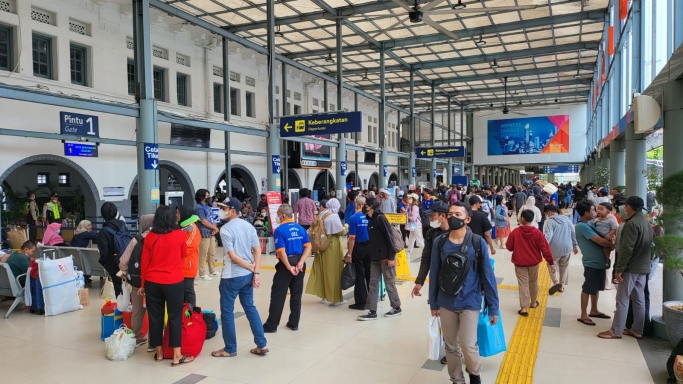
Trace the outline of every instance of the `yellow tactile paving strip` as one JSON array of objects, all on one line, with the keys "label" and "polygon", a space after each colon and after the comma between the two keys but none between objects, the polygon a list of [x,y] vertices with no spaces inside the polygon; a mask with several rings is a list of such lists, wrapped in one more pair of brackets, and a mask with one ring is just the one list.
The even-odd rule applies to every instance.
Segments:
[{"label": "yellow tactile paving strip", "polygon": [[501,364],[496,382],[496,384],[531,384],[533,381],[533,374],[540,341],[550,285],[550,277],[547,271],[546,263],[544,262],[540,265],[539,272],[539,293],[538,297],[539,305],[537,308],[529,310],[529,317],[524,317],[520,316],[518,320],[509,343],[506,353]]}]

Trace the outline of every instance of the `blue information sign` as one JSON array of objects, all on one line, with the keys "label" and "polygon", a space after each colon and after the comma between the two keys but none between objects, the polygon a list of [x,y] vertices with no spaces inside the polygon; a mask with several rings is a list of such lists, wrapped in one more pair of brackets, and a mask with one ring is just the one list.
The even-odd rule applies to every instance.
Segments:
[{"label": "blue information sign", "polygon": [[340,164],[340,170],[341,176],[345,176],[346,171],[347,169],[347,165],[346,161],[341,161]]},{"label": "blue information sign", "polygon": [[452,168],[452,174],[453,176],[457,175],[459,176],[463,174],[463,167],[459,164],[454,164]]},{"label": "blue information sign", "polygon": [[89,137],[99,137],[99,132],[98,117],[96,116],[86,115],[62,111],[60,114],[60,133],[63,134],[75,135]]},{"label": "blue information sign", "polygon": [[273,174],[278,175],[280,174],[281,170],[281,159],[279,155],[273,155],[272,158],[272,170]]},{"label": "blue information sign", "polygon": [[335,112],[333,113],[322,113],[280,118],[280,137],[288,137],[308,135],[323,135],[354,132],[362,132],[362,112]]},{"label": "blue information sign", "polygon": [[451,158],[464,157],[465,152],[464,150],[464,146],[453,146],[449,147],[426,147],[416,148],[415,152],[417,158]]},{"label": "blue information sign", "polygon": [[457,185],[463,186],[467,186],[468,184],[468,176],[452,176],[452,178],[451,183]]},{"label": "blue information sign", "polygon": [[545,166],[544,165],[542,174],[570,173],[578,173],[579,171],[579,166],[577,165],[565,165],[563,166]]},{"label": "blue information sign", "polygon": [[157,170],[159,165],[158,160],[158,144],[154,143],[144,143],[144,170]]},{"label": "blue information sign", "polygon": [[384,165],[383,168],[383,176],[386,177],[388,176],[388,165]]},{"label": "blue information sign", "polygon": [[98,148],[96,144],[86,143],[79,143],[65,142],[64,145],[65,156],[86,157],[98,157]]},{"label": "blue information sign", "polygon": [[416,167],[412,167],[411,173],[412,171],[412,176],[413,178],[416,177]]}]

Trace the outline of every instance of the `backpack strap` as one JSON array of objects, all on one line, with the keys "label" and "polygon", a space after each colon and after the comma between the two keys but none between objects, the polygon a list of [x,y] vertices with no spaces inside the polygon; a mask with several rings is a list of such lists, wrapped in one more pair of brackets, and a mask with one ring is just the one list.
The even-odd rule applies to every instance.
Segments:
[{"label": "backpack strap", "polygon": [[439,240],[438,249],[438,254],[439,258],[440,258],[443,251],[443,248],[448,238],[448,232],[447,232],[443,234]]}]

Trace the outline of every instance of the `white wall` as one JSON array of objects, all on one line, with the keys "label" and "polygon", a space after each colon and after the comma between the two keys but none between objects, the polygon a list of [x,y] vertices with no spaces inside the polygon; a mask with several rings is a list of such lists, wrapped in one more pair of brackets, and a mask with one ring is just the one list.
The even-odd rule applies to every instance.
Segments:
[{"label": "white wall", "polygon": [[[582,163],[585,157],[586,137],[586,104],[562,106],[540,110],[535,110],[514,109],[514,111],[523,112],[529,116],[524,116],[509,114],[505,115],[501,113],[489,114],[491,112],[478,112],[474,114],[474,128],[473,139],[474,143],[473,160],[475,165],[507,165],[530,164],[538,165],[568,163]],[[555,115],[569,115],[569,153],[559,154],[508,155],[488,156],[488,121],[492,120],[549,116]]]}]

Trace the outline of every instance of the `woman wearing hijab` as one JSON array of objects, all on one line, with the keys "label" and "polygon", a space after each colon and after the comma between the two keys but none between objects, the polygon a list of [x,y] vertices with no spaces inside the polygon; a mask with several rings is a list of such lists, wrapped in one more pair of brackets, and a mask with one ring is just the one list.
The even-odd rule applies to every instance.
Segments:
[{"label": "woman wearing hijab", "polygon": [[48,225],[43,236],[42,243],[47,246],[66,246],[64,241],[60,234],[61,223],[55,222]]},{"label": "woman wearing hijab", "polygon": [[315,257],[311,273],[306,288],[306,293],[318,296],[322,299],[322,303],[333,303],[333,305],[341,305],[347,302],[342,298],[341,279],[341,275],[343,268],[343,251],[340,236],[347,234],[347,226],[343,225],[338,215],[340,204],[337,199],[320,201],[322,212],[320,212],[319,217],[323,222],[325,230],[331,242],[328,248],[320,254]]},{"label": "woman wearing hijab", "polygon": [[90,241],[96,241],[98,237],[98,234],[92,231],[92,225],[90,221],[86,220],[82,220],[79,224],[75,231],[72,239],[70,242],[70,247],[75,247],[84,248],[89,246]]},{"label": "woman wearing hijab", "polygon": [[183,260],[183,269],[185,289],[184,292],[184,302],[189,303],[193,306],[196,306],[196,296],[194,286],[194,281],[198,271],[199,261],[199,246],[201,239],[201,235],[196,224],[199,220],[198,216],[194,215],[194,211],[189,205],[182,205],[178,207],[179,221],[181,229],[185,234],[186,238],[187,255]]},{"label": "woman wearing hijab", "polygon": [[519,223],[521,216],[521,212],[525,210],[532,210],[534,213],[534,220],[531,224],[537,228],[538,228],[538,224],[542,219],[540,210],[536,206],[536,200],[534,196],[529,196],[526,200],[525,204],[521,208],[518,213],[517,219]]}]

